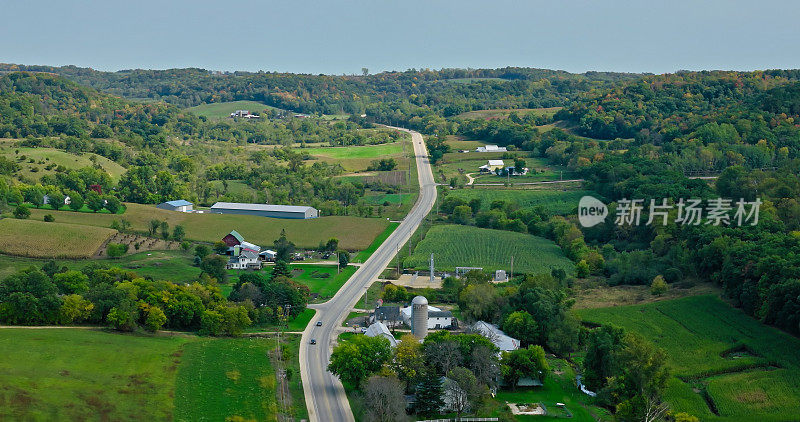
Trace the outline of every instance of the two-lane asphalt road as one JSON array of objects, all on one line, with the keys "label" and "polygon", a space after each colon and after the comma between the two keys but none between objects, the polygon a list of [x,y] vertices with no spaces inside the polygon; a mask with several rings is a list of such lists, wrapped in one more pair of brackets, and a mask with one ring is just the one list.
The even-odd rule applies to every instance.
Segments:
[{"label": "two-lane asphalt road", "polygon": [[[429,213],[436,199],[437,192],[426,148],[421,135],[416,132],[400,128],[394,128],[411,134],[416,160],[420,190],[420,194],[416,203],[410,212],[398,227],[344,285],[331,300],[322,304],[309,306],[317,310],[316,314],[303,333],[300,349],[300,365],[306,403],[310,421],[330,422],[353,421],[354,419],[342,385],[338,378],[327,371],[333,341],[336,341],[337,331],[346,316],[365,292],[366,288],[376,279]],[[316,340],[316,345],[310,345],[311,338]],[[322,326],[316,326],[317,321],[322,321]]]}]

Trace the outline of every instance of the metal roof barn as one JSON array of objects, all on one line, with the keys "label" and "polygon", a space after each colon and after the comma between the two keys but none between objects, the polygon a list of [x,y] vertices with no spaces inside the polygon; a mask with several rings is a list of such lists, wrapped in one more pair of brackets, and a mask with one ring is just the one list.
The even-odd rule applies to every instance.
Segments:
[{"label": "metal roof barn", "polygon": [[211,213],[250,215],[275,218],[296,219],[304,219],[317,218],[319,215],[319,211],[313,207],[305,206],[281,205],[264,204],[242,203],[218,202],[211,207]]}]

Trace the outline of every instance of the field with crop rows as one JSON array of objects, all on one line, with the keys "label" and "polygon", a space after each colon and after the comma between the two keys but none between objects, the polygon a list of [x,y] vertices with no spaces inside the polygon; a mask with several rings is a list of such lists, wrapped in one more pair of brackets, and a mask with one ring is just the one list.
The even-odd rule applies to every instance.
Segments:
[{"label": "field with crop rows", "polygon": [[247,241],[264,246],[271,245],[280,235],[281,230],[285,228],[289,239],[302,248],[316,248],[320,241],[326,241],[333,237],[338,238],[340,247],[349,250],[360,250],[368,247],[375,237],[384,230],[388,223],[385,219],[344,216],[329,216],[305,220],[279,219],[244,215],[183,213],[158,209],[153,206],[136,204],[126,204],[128,210],[122,215],[76,213],[68,211],[56,211],[31,209],[32,219],[41,220],[44,214],[51,213],[60,222],[90,226],[109,227],[113,220],[123,218],[131,222],[133,231],[146,232],[150,220],[167,221],[171,229],[178,225],[183,225],[188,239],[209,242],[216,242],[234,229],[243,235]]},{"label": "field with crop rows", "polygon": [[552,268],[561,268],[570,273],[574,267],[572,262],[566,258],[559,247],[553,241],[527,234],[458,225],[436,225],[429,230],[425,237],[416,247],[412,255],[406,259],[405,266],[427,270],[430,254],[434,253],[435,265],[438,270],[453,270],[458,266],[467,266],[482,267],[488,271],[501,269],[510,271],[511,257],[514,257],[514,273],[549,273]]},{"label": "field with crop rows", "polygon": [[[74,224],[5,218],[0,220],[0,253],[27,257],[50,258],[90,258],[106,240],[117,231],[109,228],[97,227],[90,227]],[[64,212],[69,214],[90,216],[89,214],[69,212]]]},{"label": "field with crop rows", "polygon": [[[695,296],[679,299],[632,306],[578,310],[578,314],[583,320],[594,323],[608,323],[637,332],[667,351],[671,368],[676,378],[671,380],[666,396],[676,410],[692,413],[704,420],[789,420],[800,413],[800,340],[771,327],[766,326],[735,309],[714,296]],[[706,405],[702,394],[707,394],[714,409]]]},{"label": "field with crop rows", "polygon": [[453,196],[463,199],[468,202],[475,197],[481,200],[481,206],[482,210],[488,210],[493,201],[504,201],[515,204],[520,208],[524,208],[541,206],[554,214],[563,215],[570,213],[577,208],[580,198],[586,195],[597,195],[588,190],[528,189],[506,189],[484,188],[475,188],[473,189],[460,189],[451,191],[448,196]]}]

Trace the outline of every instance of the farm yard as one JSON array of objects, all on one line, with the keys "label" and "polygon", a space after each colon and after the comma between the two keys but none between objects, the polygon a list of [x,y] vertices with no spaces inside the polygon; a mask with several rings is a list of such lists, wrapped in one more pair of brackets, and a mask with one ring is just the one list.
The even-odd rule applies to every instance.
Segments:
[{"label": "farm yard", "polygon": [[369,246],[375,237],[389,224],[385,219],[344,216],[329,216],[306,220],[278,219],[245,215],[182,213],[158,209],[153,206],[136,204],[125,204],[127,209],[124,215],[97,214],[31,209],[31,219],[40,220],[49,213],[55,216],[56,222],[108,228],[115,219],[126,218],[132,225],[132,230],[145,233],[151,220],[167,221],[171,228],[181,224],[185,228],[187,239],[215,243],[234,228],[250,241],[259,244],[270,244],[279,237],[281,230],[285,229],[289,239],[302,248],[316,248],[321,241],[326,241],[332,237],[339,238],[339,247],[349,250],[361,250]]},{"label": "farm yard", "polygon": [[[444,155],[441,163],[433,168],[438,181],[446,182],[455,177],[466,184],[468,181],[465,175],[471,173],[476,183],[493,183],[502,184],[506,182],[515,183],[565,180],[576,178],[576,174],[570,171],[564,166],[550,164],[545,159],[534,157],[526,157],[522,154],[513,152],[488,152],[484,153],[470,152],[466,153],[456,152],[451,152]],[[505,153],[511,156],[518,156],[526,161],[526,166],[531,170],[525,175],[512,176],[508,178],[494,174],[480,173],[479,167],[486,164],[488,160],[502,159],[507,166],[513,166],[515,158],[502,158]]]},{"label": "farm yard", "polygon": [[505,189],[483,188],[476,188],[472,189],[459,189],[451,191],[448,195],[460,198],[468,202],[475,198],[481,199],[481,210],[488,210],[493,201],[504,201],[515,204],[521,208],[535,207],[540,206],[554,214],[563,215],[570,213],[577,208],[580,198],[586,195],[598,195],[590,191],[579,189],[575,190],[545,189]]},{"label": "farm yard", "polygon": [[687,412],[705,420],[751,421],[790,420],[800,414],[800,402],[795,401],[800,392],[800,340],[771,327],[763,325],[714,296],[695,296],[685,298],[633,306],[577,310],[578,315],[586,322],[613,324],[638,333],[666,350],[673,375],[664,397],[675,410]]},{"label": "farm yard", "polygon": [[[529,421],[552,420],[560,418],[568,418],[574,421],[610,421],[614,419],[607,410],[593,404],[594,399],[578,390],[575,381],[575,371],[564,359],[548,358],[548,364],[553,371],[545,379],[543,387],[525,388],[519,388],[515,390],[499,390],[495,398],[497,408],[493,414],[499,416],[502,410],[507,407],[506,403],[527,404],[542,404],[547,412],[547,416],[531,415],[516,415],[516,421]],[[556,403],[564,403],[564,409]]]},{"label": "farm yard", "polygon": [[404,263],[406,267],[427,269],[431,252],[434,256],[436,269],[443,270],[453,270],[458,266],[468,266],[483,267],[485,271],[503,270],[510,271],[511,257],[514,256],[514,273],[549,273],[551,269],[560,268],[572,273],[574,265],[554,242],[546,239],[528,234],[458,225],[436,225],[431,228]]},{"label": "farm yard", "polygon": [[[113,229],[102,227],[89,227],[82,225],[57,222],[49,222],[3,218],[0,222],[0,253],[12,255],[39,258],[66,258],[79,259],[92,257],[105,241],[117,232]],[[89,214],[70,212],[66,211],[62,213],[89,216]]]}]

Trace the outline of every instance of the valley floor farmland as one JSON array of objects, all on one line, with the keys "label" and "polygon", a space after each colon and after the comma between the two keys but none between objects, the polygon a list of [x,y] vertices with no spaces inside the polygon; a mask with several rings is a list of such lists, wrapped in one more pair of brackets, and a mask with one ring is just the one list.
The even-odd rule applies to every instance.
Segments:
[{"label": "valley floor farmland", "polygon": [[384,230],[388,223],[385,219],[344,216],[329,216],[305,220],[279,219],[244,215],[183,213],[158,209],[153,206],[136,204],[125,204],[127,208],[125,213],[120,215],[81,213],[74,212],[31,209],[31,219],[41,220],[44,214],[51,213],[57,222],[108,228],[113,220],[125,219],[132,223],[132,230],[146,232],[150,220],[167,221],[171,229],[180,224],[185,228],[187,239],[214,243],[234,229],[243,235],[247,241],[265,246],[270,245],[279,237],[282,229],[286,230],[288,239],[301,248],[313,248],[333,237],[338,238],[340,248],[351,250],[360,250],[368,247],[375,237]]},{"label": "valley floor farmland", "polygon": [[670,366],[674,376],[670,381],[665,397],[675,410],[687,412],[705,420],[747,421],[794,420],[800,413],[800,340],[771,327],[763,325],[714,296],[696,296],[686,298],[633,306],[578,310],[578,314],[585,321],[598,324],[605,323],[619,326],[638,333],[668,352]]},{"label": "valley floor farmland", "polygon": [[570,273],[575,265],[566,258],[560,248],[552,241],[528,234],[458,225],[436,225],[429,230],[425,237],[416,247],[413,253],[404,263],[408,267],[427,269],[431,252],[434,256],[436,269],[443,270],[453,270],[458,266],[468,266],[481,267],[488,271],[503,269],[509,272],[512,255],[514,259],[514,273],[549,273],[552,268],[560,268]]}]

